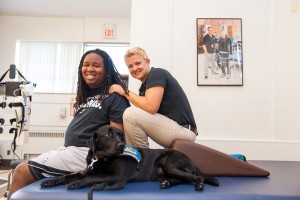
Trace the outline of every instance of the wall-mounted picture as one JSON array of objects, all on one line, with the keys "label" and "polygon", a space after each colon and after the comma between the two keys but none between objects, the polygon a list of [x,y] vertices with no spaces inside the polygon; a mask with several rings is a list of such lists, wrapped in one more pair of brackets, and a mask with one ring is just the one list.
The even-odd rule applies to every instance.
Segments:
[{"label": "wall-mounted picture", "polygon": [[242,39],[242,20],[239,18],[196,18],[197,38],[197,85],[200,86],[243,86],[243,62]]}]

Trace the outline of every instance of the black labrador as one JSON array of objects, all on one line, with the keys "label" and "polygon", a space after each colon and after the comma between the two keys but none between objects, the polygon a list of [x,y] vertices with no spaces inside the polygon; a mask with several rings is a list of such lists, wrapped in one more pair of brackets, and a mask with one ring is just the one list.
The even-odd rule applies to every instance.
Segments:
[{"label": "black labrador", "polygon": [[[117,128],[108,125],[100,128],[95,132],[92,138],[88,141],[88,145],[90,148],[86,161],[87,161],[87,168],[82,172],[68,175],[44,181],[41,184],[41,188],[50,187],[62,184],[68,184],[68,189],[76,189],[88,186],[97,186],[99,190],[105,189],[108,190],[121,189],[129,182],[139,182],[160,181],[160,188],[168,188],[183,182],[195,182],[195,190],[202,191],[204,182],[213,185],[218,186],[219,184],[218,180],[214,177],[203,175],[200,171],[186,155],[176,150],[158,149],[138,148],[137,151],[133,148],[124,144],[123,133]],[[129,151],[133,155],[127,155]]]}]

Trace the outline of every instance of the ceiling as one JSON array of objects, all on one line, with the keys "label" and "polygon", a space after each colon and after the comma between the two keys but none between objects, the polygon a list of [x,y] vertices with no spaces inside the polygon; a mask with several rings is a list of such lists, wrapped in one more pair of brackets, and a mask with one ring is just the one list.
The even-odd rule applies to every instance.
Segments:
[{"label": "ceiling", "polygon": [[16,15],[20,16],[51,17],[86,17],[109,18],[131,18],[131,0],[0,0],[0,15]]}]

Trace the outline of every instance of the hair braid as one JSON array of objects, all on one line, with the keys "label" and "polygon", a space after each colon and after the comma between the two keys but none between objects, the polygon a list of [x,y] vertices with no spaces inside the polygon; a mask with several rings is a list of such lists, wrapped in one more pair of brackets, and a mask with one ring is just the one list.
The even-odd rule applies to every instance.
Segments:
[{"label": "hair braid", "polygon": [[91,50],[86,52],[82,57],[78,68],[78,74],[77,91],[76,102],[74,106],[76,110],[80,107],[78,106],[87,102],[88,93],[90,89],[89,87],[84,80],[82,76],[82,71],[83,63],[85,58],[88,54],[95,53],[102,57],[104,61],[104,65],[106,76],[105,80],[104,81],[104,88],[103,93],[99,95],[99,101],[102,101],[109,92],[108,91],[111,85],[114,84],[118,84],[125,90],[126,94],[128,94],[128,90],[126,84],[117,70],[110,56],[104,51],[99,49],[94,49],[96,50]]}]

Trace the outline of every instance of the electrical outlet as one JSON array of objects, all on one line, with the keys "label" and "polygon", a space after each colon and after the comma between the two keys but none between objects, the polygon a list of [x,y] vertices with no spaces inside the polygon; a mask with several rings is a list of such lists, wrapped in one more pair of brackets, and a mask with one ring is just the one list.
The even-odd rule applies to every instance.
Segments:
[{"label": "electrical outlet", "polygon": [[11,151],[9,150],[7,150],[7,155],[10,155]]},{"label": "electrical outlet", "polygon": [[61,118],[65,118],[66,116],[66,107],[61,107],[60,110],[60,116]]}]

